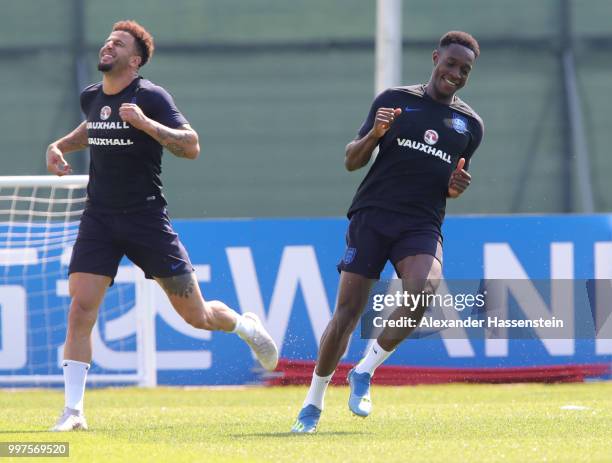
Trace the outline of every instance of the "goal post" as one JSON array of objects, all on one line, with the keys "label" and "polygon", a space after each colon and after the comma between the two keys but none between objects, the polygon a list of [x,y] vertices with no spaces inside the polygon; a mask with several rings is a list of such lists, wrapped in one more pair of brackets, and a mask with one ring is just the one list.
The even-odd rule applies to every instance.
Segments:
[{"label": "goal post", "polygon": [[[68,289],[68,265],[86,200],[87,175],[69,175],[61,177],[45,175],[40,176],[0,176],[0,385],[43,385],[63,382],[61,363],[70,301]],[[152,387],[156,385],[155,311],[152,306],[153,283],[147,280],[131,266],[121,266],[113,286],[108,289],[92,334],[94,355],[88,381],[94,383],[135,384]]]},{"label": "goal post", "polygon": [[80,188],[85,188],[88,181],[88,175],[66,175],[61,177],[48,175],[37,175],[35,176],[0,176],[0,187],[45,187],[50,188],[57,187]]},{"label": "goal post", "polygon": [[375,94],[378,94],[388,88],[401,85],[402,71],[402,24],[401,20],[402,12],[402,0],[377,0],[376,5],[376,27],[375,50]]}]

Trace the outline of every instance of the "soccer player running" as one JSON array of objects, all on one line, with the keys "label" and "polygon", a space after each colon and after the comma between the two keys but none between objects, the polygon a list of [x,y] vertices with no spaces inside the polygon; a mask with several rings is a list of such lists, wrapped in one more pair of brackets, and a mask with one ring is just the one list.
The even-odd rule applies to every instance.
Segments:
[{"label": "soccer player running", "polygon": [[[427,295],[436,292],[442,273],[442,241],[441,226],[445,215],[446,197],[458,198],[470,184],[469,163],[483,136],[483,124],[479,116],[455,95],[466,83],[479,52],[479,45],[473,37],[465,32],[451,31],[443,36],[433,54],[433,69],[428,84],[391,88],[377,96],[356,138],[346,146],[345,169],[352,171],[365,166],[378,146],[379,153],[357,191],[348,212],[347,250],[339,265],[340,281],[334,314],[321,339],[319,353],[310,388],[292,431],[298,433],[315,432],[324,404],[324,395],[328,384],[367,303],[370,289],[388,260],[392,262],[406,292]],[[371,413],[370,382],[376,368],[388,358],[397,346],[414,329],[386,327],[372,344],[365,356],[348,374],[350,390],[349,408],[355,414],[364,418]],[[409,316],[418,322],[427,307],[398,308],[390,317],[394,319]]]},{"label": "soccer player running", "polygon": [[103,74],[102,82],[86,87],[80,95],[81,106],[86,118],[74,131],[49,145],[46,154],[48,172],[61,176],[70,173],[71,168],[64,158],[64,154],[90,147],[90,165],[87,192],[88,197],[69,267],[69,288],[71,299],[64,352],[65,408],[52,431],[68,431],[88,428],[82,409],[86,379],[92,356],[91,335],[106,288],[112,285],[121,259],[125,255],[143,270],[147,278],[155,279],[161,286],[175,309],[187,323],[197,328],[235,333],[249,345],[264,368],[274,370],[278,357],[277,347],[256,316],[249,312],[241,316],[222,302],[204,300],[187,253],[173,229],[167,214],[160,176],[163,147],[179,158],[197,159],[200,149],[197,134],[177,108],[166,90],[139,76],[138,71],[151,58],[154,48],[153,37],[135,21],[121,21],[116,24],[100,50],[98,68]]}]

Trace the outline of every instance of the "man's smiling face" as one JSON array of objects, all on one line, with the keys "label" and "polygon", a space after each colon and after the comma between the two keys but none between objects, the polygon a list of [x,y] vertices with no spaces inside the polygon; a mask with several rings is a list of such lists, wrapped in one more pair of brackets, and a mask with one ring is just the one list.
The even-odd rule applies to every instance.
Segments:
[{"label": "man's smiling face", "polygon": [[450,98],[460,89],[466,85],[469,74],[474,64],[476,57],[473,51],[465,46],[454,43],[444,47],[437,49],[433,53],[433,57],[434,65],[431,82],[437,97]]},{"label": "man's smiling face", "polygon": [[100,50],[99,57],[98,69],[103,72],[108,72],[112,70],[122,69],[129,66],[130,60],[139,59],[138,51],[136,46],[134,37],[129,33],[125,31],[113,31]]}]

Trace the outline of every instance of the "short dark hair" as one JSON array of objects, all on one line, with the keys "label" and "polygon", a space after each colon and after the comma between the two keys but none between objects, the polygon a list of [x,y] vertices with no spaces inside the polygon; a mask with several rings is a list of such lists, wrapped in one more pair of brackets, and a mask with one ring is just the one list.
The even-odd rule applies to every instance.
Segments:
[{"label": "short dark hair", "polygon": [[479,45],[477,41],[473,36],[468,33],[461,31],[449,31],[441,37],[439,44],[439,48],[443,48],[449,45],[454,44],[458,44],[470,49],[474,52],[476,58],[478,58],[480,51]]},{"label": "short dark hair", "polygon": [[139,54],[142,58],[139,67],[144,66],[152,56],[154,51],[154,43],[152,35],[142,26],[134,20],[125,20],[124,21],[120,21],[114,24],[112,31],[122,31],[127,32],[134,37]]}]

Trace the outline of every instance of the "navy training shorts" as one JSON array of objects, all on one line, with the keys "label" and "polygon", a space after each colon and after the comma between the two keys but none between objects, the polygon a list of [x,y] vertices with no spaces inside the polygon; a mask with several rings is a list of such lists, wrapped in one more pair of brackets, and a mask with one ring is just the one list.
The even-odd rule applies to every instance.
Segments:
[{"label": "navy training shorts", "polygon": [[69,266],[69,273],[81,272],[108,276],[114,281],[121,259],[125,255],[135,264],[144,271],[146,278],[165,278],[195,271],[186,251],[172,227],[165,207],[157,207],[131,211],[110,211],[89,207],[84,210]]},{"label": "navy training shorts", "polygon": [[339,272],[344,271],[358,274],[371,279],[378,279],[388,259],[395,265],[407,256],[425,254],[433,256],[442,264],[443,257],[442,242],[442,236],[435,226],[420,223],[401,213],[377,208],[365,208],[356,211],[351,217],[346,236],[347,247],[344,256],[337,266]]}]

